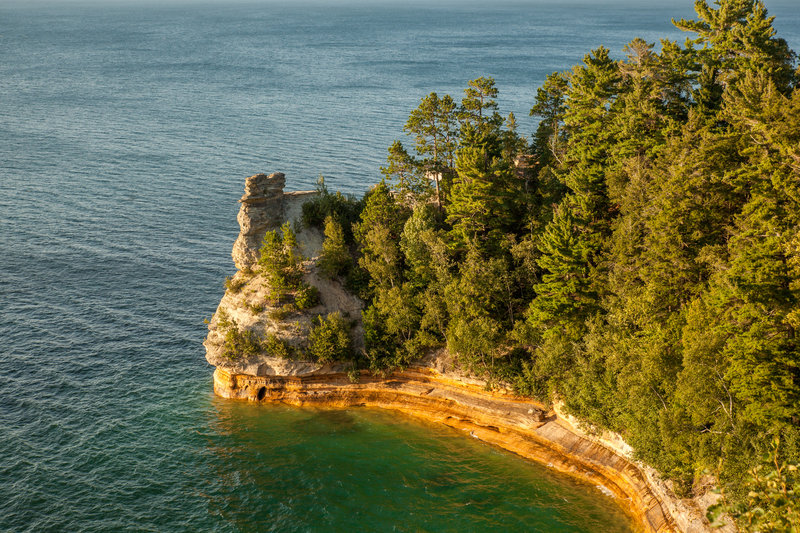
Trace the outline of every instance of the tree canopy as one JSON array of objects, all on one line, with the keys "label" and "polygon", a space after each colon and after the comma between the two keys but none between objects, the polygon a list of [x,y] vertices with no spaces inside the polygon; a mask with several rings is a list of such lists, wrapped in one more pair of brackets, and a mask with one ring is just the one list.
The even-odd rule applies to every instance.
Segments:
[{"label": "tree canopy", "polygon": [[[367,359],[374,370],[383,371],[403,365],[431,349],[447,347],[470,371],[513,384],[519,392],[545,400],[562,399],[567,409],[597,427],[620,432],[635,448],[636,455],[672,479],[680,493],[709,471],[717,476],[729,502],[746,502],[747,473],[770,467],[761,458],[770,453],[773,466],[800,462],[800,81],[794,54],[777,35],[762,1],[754,0],[697,1],[697,19],[674,22],[690,34],[685,44],[632,39],[617,58],[606,48],[593,49],[572,71],[550,74],[536,93],[530,113],[540,119],[530,144],[518,134],[513,113],[506,122],[499,113],[494,79],[485,76],[469,82],[459,107],[451,96],[431,93],[412,112],[404,130],[413,137],[411,153],[399,141],[391,146],[384,181],[368,193],[354,233],[359,266],[370,287],[363,317]],[[341,235],[331,227],[331,249],[343,250]],[[761,528],[751,512],[744,528]],[[780,449],[768,447],[777,438]]]}]

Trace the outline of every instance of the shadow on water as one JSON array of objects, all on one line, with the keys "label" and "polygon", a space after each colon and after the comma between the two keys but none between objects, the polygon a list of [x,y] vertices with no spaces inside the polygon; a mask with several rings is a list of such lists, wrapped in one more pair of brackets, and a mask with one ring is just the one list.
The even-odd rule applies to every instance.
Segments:
[{"label": "shadow on water", "polygon": [[292,424],[291,428],[294,432],[307,438],[320,437],[332,437],[338,435],[353,435],[363,430],[359,425],[356,419],[350,411],[344,410],[322,409],[312,411],[307,419],[298,421]]},{"label": "shadow on water", "polygon": [[463,485],[463,482],[458,479],[457,476],[450,472],[443,472],[433,474],[425,478],[422,483],[426,492],[431,493],[452,491],[460,489]]}]

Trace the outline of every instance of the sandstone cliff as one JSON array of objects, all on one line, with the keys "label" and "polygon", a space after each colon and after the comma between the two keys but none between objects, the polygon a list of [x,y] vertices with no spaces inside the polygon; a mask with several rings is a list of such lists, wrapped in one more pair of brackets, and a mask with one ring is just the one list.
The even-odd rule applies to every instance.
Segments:
[{"label": "sandstone cliff", "polygon": [[[653,470],[634,461],[630,448],[617,436],[586,433],[577,422],[558,409],[515,396],[510,390],[489,390],[485,382],[460,371],[445,351],[437,352],[412,367],[380,378],[361,371],[356,381],[348,363],[315,363],[302,355],[313,316],[339,311],[352,320],[355,349],[363,349],[363,332],[360,326],[361,301],[345,291],[339,283],[319,276],[315,260],[321,251],[322,236],[319,230],[294,224],[305,260],[303,266],[305,282],[320,289],[320,304],[302,312],[281,313],[278,307],[265,304],[269,284],[256,268],[264,232],[278,229],[284,221],[300,221],[302,204],[314,197],[314,192],[284,193],[285,175],[278,173],[270,175],[258,174],[247,179],[238,219],[241,229],[231,254],[238,269],[209,325],[209,333],[204,343],[208,362],[216,367],[213,390],[222,397],[253,401],[276,401],[290,404],[329,407],[370,406],[393,409],[460,429],[470,435],[598,485],[615,497],[618,504],[629,512],[646,531],[711,532],[704,515],[713,498],[709,494],[693,499],[679,499]],[[270,335],[295,348],[292,359],[265,350],[234,358],[225,355],[225,329],[233,327],[263,338]],[[713,531],[735,531],[732,526]]]},{"label": "sandstone cliff", "polygon": [[245,184],[245,193],[239,201],[242,205],[237,217],[241,229],[240,234],[234,244],[232,256],[237,269],[244,270],[251,268],[257,263],[260,244],[265,232],[270,229],[277,229],[286,219],[285,215],[286,211],[284,195],[285,177],[283,173],[274,173],[270,175],[260,174],[247,178]]},{"label": "sandstone cliff", "polygon": [[[315,261],[321,250],[322,234],[317,228],[304,228],[301,223],[302,204],[314,197],[315,191],[305,191],[284,193],[285,177],[283,173],[259,174],[247,178],[238,218],[241,230],[233,248],[232,257],[238,270],[228,284],[228,288],[209,324],[209,333],[204,342],[207,361],[216,367],[233,373],[257,376],[294,376],[345,370],[347,364],[321,364],[302,359],[303,345],[315,316],[338,311],[357,322],[353,329],[354,343],[357,349],[363,345],[363,335],[358,322],[363,302],[348,293],[337,283],[320,276]],[[260,246],[266,231],[277,230],[287,220],[293,223],[304,258],[304,281],[319,290],[319,304],[302,312],[287,310],[282,305],[268,303],[269,284],[257,267]],[[272,335],[295,350],[298,356],[291,360],[265,350],[232,358],[225,355],[224,347],[226,330],[222,323],[243,332],[251,332],[259,338]]]}]

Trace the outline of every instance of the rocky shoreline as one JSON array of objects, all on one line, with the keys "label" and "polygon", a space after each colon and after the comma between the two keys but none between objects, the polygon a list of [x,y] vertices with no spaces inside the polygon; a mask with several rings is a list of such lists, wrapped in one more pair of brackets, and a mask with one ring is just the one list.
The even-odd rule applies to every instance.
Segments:
[{"label": "rocky shoreline", "polygon": [[[263,233],[287,221],[299,220],[302,204],[313,197],[313,192],[284,193],[285,177],[279,173],[269,175],[259,174],[247,179],[238,219],[242,230],[231,254],[239,271],[233,278],[236,290],[229,287],[209,325],[209,334],[204,343],[208,362],[214,366],[214,392],[221,397],[258,402],[280,402],[292,405],[343,408],[366,406],[398,410],[416,417],[448,425],[479,439],[590,482],[608,492],[648,532],[694,532],[711,531],[704,511],[717,500],[708,489],[692,498],[678,498],[654,470],[635,462],[628,446],[617,436],[586,433],[578,422],[554,407],[549,407],[514,395],[510,390],[490,390],[483,381],[460,372],[443,350],[407,369],[379,377],[364,371],[354,376],[347,363],[320,363],[276,357],[265,352],[231,360],[224,355],[223,317],[244,331],[278,336],[289,345],[300,346],[314,316],[338,310],[358,323],[362,303],[336,283],[318,276],[314,259],[319,254],[323,236],[315,228],[298,228],[297,237],[306,258],[304,280],[320,290],[320,304],[301,313],[276,318],[275,309],[263,308],[265,281],[254,270]],[[357,324],[353,331],[355,349],[363,347],[363,332]],[[736,531],[732,525],[714,531]]]}]

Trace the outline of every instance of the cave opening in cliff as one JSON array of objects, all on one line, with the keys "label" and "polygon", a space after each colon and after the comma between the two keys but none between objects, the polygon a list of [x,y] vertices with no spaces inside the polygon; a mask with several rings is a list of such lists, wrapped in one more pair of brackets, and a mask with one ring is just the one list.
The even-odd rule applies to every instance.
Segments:
[{"label": "cave opening in cliff", "polygon": [[258,390],[257,395],[257,399],[258,401],[262,401],[265,397],[266,393],[266,387],[262,387]]}]

